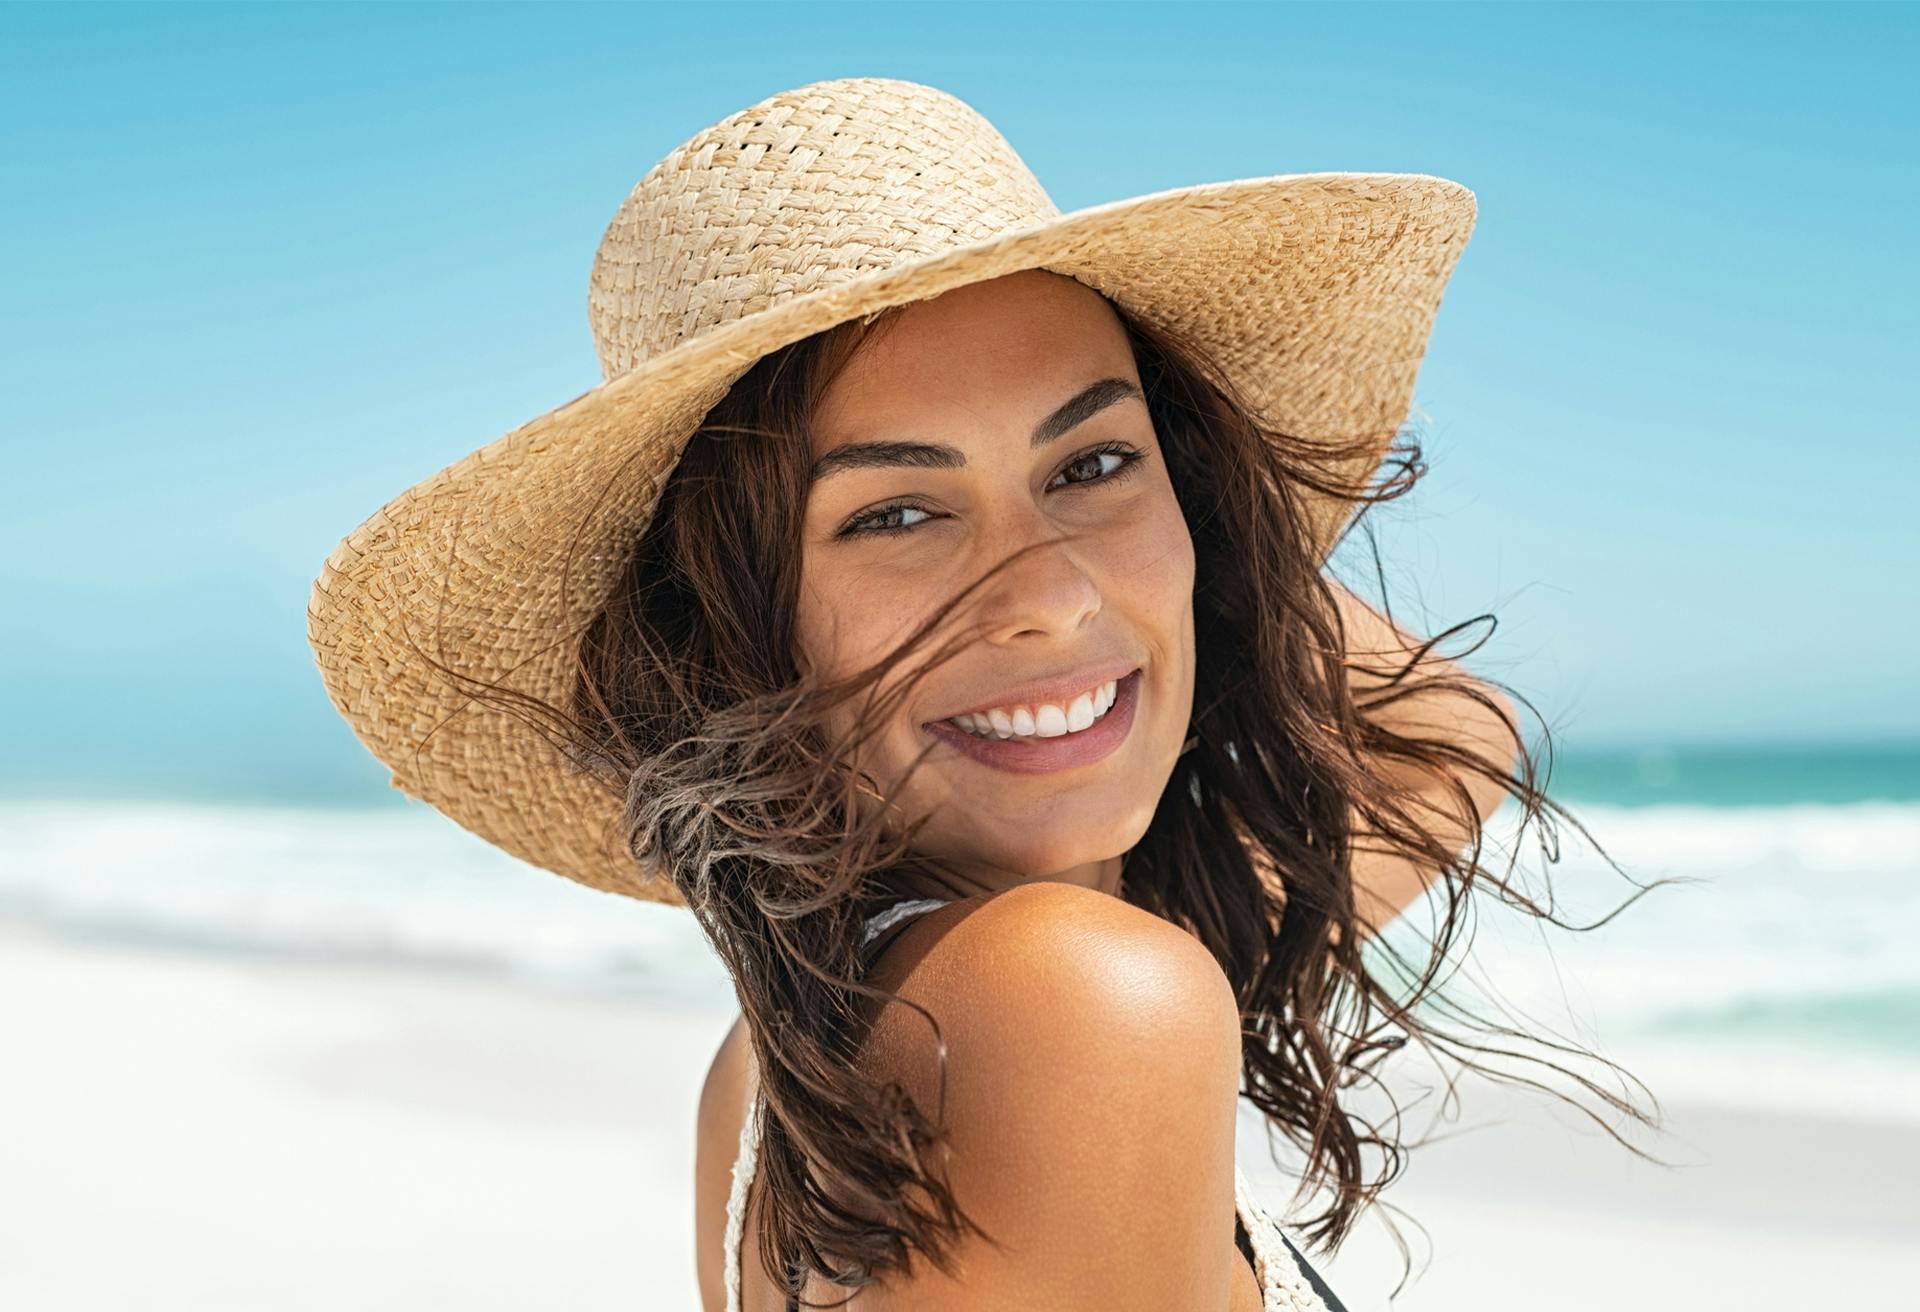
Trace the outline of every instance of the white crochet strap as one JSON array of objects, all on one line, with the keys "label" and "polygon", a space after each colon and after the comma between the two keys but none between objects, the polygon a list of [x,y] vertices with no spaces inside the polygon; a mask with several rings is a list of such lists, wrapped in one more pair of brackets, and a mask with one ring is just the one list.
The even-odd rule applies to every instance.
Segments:
[{"label": "white crochet strap", "polygon": [[900,902],[866,919],[862,940],[863,944],[906,916],[946,905],[946,899],[924,898]]},{"label": "white crochet strap", "polygon": [[1279,1225],[1254,1195],[1238,1163],[1234,1170],[1236,1192],[1254,1252],[1256,1273],[1262,1289],[1262,1312],[1330,1312],[1327,1305],[1304,1275],[1282,1237]]},{"label": "white crochet strap", "polygon": [[727,1206],[727,1216],[723,1252],[725,1270],[726,1312],[741,1312],[741,1252],[748,1189],[757,1161],[758,1129],[760,1106],[757,1071],[749,1049],[746,1080],[749,1108],[743,1120]]}]

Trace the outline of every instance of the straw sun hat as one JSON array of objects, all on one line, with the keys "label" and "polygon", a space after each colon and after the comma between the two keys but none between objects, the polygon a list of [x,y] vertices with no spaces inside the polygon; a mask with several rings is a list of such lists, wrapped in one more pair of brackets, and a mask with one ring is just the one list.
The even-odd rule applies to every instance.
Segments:
[{"label": "straw sun hat", "polygon": [[[764,354],[847,320],[1017,271],[1040,268],[1077,279],[1148,323],[1177,330],[1207,349],[1269,424],[1305,438],[1379,436],[1379,453],[1366,466],[1335,471],[1352,486],[1365,486],[1411,407],[1413,385],[1443,290],[1475,223],[1475,196],[1459,183],[1424,175],[1322,171],[1187,186],[1061,213],[1008,141],[972,107],[945,92],[904,80],[847,77],[777,93],[700,131],[646,172],[612,217],[590,271],[588,311],[604,382],[467,455],[390,500],[333,549],[310,593],[309,637],[331,701],[401,789],[514,856],[597,889],[684,906],[669,879],[645,868],[612,837],[619,804],[513,715],[473,701],[421,656],[432,653],[465,676],[570,705],[574,642],[603,603],[693,430],[733,384]],[[1344,502],[1312,502],[1323,557],[1345,523]],[[580,538],[563,586],[563,558]]]}]

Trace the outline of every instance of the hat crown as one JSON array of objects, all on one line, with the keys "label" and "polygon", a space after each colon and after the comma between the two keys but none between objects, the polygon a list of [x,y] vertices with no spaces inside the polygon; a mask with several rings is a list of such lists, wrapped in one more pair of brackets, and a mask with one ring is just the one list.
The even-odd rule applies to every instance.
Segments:
[{"label": "hat crown", "polygon": [[1017,152],[983,116],[953,95],[913,82],[878,77],[820,81],[773,95],[702,130],[650,168],[618,209],[599,246],[590,277],[589,316],[603,375],[610,379],[727,323],[831,287],[1057,218],[1061,214]]}]

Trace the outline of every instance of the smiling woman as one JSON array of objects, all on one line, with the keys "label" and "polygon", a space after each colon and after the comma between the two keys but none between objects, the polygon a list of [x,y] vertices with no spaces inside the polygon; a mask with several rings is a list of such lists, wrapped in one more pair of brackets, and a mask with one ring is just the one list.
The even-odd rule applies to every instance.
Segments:
[{"label": "smiling woman", "polygon": [[[1179,987],[1232,995],[1245,1094],[1302,1149],[1335,1200],[1313,1224],[1333,1245],[1396,1172],[1400,1146],[1343,1106],[1339,1089],[1409,1039],[1473,1069],[1480,1046],[1421,1015],[1472,889],[1487,885],[1552,918],[1477,862],[1483,818],[1510,792],[1532,820],[1557,809],[1535,786],[1507,699],[1380,617],[1320,572],[1296,492],[1315,480],[1315,446],[1261,427],[1203,353],[1070,279],[1036,269],[968,286],[771,352],[734,387],[694,433],[626,573],[584,644],[576,723],[602,726],[589,755],[617,762],[633,843],[690,878],[688,900],[741,986],[742,1017],[710,1072],[699,1134],[700,1268],[713,1308],[782,1308],[858,1294],[856,1307],[964,1308],[1037,1297],[1075,1235],[1106,1234],[1096,1268],[1135,1291],[1137,1303],[1100,1303],[1083,1269],[1087,1306],[1153,1306],[1153,1280],[1119,1255],[1149,1253],[1159,1276],[1183,1271],[1166,1256],[1167,1212],[1133,1235],[1091,1228],[1118,1173],[1174,1174],[1191,1193],[1154,1190],[1185,1207],[1241,1201],[1225,1309],[1339,1305],[1226,1165],[1206,1167],[1207,1121],[1178,1079],[1205,1051],[1191,1026],[1163,1053],[1116,1047],[1119,1018],[1083,997],[1077,1055],[1056,1054],[1051,1080],[1081,1090],[1053,1123],[1025,1127],[1041,1143],[1121,1116],[1102,1096],[1101,1061],[1132,1062],[1130,1087],[1158,1087],[1174,1124],[1178,1169],[1109,1126],[1083,1179],[1064,1156],[1032,1160],[1033,1178],[988,1153],[1037,1095],[1008,1064],[1038,1032],[1018,998],[1067,1006],[1060,980],[1005,994],[1013,952],[1150,979],[1152,926],[1204,947]],[[1360,944],[1423,888],[1448,898],[1430,959],[1410,994],[1372,975]],[[1088,889],[1119,917],[1104,931],[1098,918],[1007,896],[1039,887]],[[1045,1195],[1068,1235],[1010,1208]],[[927,914],[892,937],[873,933],[892,907]],[[1320,1293],[1260,1295],[1296,1278]],[[1607,1105],[1647,1120],[1640,1107],[1602,1092]]]},{"label": "smiling woman", "polygon": [[[1509,701],[1351,599],[1324,575],[1328,552],[1353,512],[1411,489],[1418,447],[1382,487],[1368,485],[1406,411],[1426,331],[1473,215],[1470,192],[1424,175],[1292,175],[1169,192],[1061,217],[998,133],[960,101],[912,83],[850,78],[786,92],[712,127],[655,167],[616,216],[596,262],[592,315],[609,382],[398,498],[337,550],[312,597],[313,637],[334,697],[403,784],[515,853],[599,888],[686,905],[735,981],[742,1013],[705,1083],[696,1172],[698,1271],[711,1312],[853,1300],[860,1308],[1310,1312],[1339,1304],[1238,1174],[1233,1133],[1240,1095],[1305,1155],[1305,1185],[1330,1199],[1300,1232],[1332,1248],[1398,1172],[1403,1147],[1352,1106],[1352,1088],[1410,1040],[1472,1068],[1479,1046],[1425,1012],[1469,895],[1489,886],[1529,915],[1554,918],[1479,863],[1484,818],[1511,794],[1529,822],[1564,813],[1540,792]],[[1364,941],[1422,889],[1446,896],[1428,963],[1381,979]],[[459,645],[465,670],[413,644],[414,623]],[[1646,1113],[1584,1079],[1615,1110]]]}]

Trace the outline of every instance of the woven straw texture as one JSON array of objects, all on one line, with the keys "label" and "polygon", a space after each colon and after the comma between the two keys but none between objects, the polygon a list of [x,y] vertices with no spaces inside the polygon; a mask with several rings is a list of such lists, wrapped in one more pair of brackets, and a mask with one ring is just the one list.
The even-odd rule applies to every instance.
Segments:
[{"label": "woven straw texture", "polygon": [[[692,430],[735,381],[766,353],[855,317],[1017,271],[1040,268],[1075,278],[1146,321],[1182,332],[1210,351],[1268,423],[1305,437],[1378,436],[1378,456],[1339,474],[1362,488],[1410,410],[1415,378],[1446,283],[1474,227],[1475,199],[1461,184],[1421,174],[1316,173],[1263,177],[1178,188],[1061,214],[1012,146],[973,108],[945,92],[899,79],[857,78],[818,82],[774,95],[703,130],[658,162],[635,186],[608,226],[591,269],[588,310],[604,382],[407,488],[357,527],[329,554],[309,596],[309,636],[330,700],[401,788],[512,855],[600,890],[683,906],[671,882],[618,846],[616,802],[510,714],[474,702],[415,653],[422,648],[467,676],[567,705],[573,643],[601,606]],[[1344,504],[1327,502],[1315,525],[1324,550],[1344,527]],[[562,560],[577,535],[580,545],[564,580]]]}]

